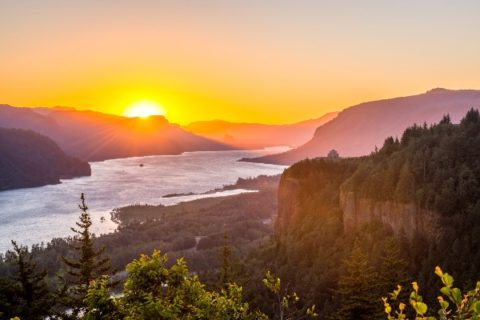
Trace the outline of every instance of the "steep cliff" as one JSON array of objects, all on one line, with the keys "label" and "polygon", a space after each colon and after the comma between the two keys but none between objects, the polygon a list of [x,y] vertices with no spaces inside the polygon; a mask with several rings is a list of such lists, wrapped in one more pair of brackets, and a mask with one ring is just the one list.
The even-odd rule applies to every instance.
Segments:
[{"label": "steep cliff", "polygon": [[[439,213],[434,211],[423,208],[412,202],[406,203],[390,200],[381,200],[362,197],[357,197],[353,191],[342,191],[342,184],[352,176],[346,177],[345,173],[351,173],[363,160],[349,161],[348,168],[340,163],[327,160],[311,160],[297,165],[305,168],[309,166],[312,171],[306,176],[299,175],[293,170],[285,172],[280,183],[278,193],[278,218],[276,224],[277,232],[287,233],[297,228],[303,219],[309,219],[312,215],[318,223],[326,223],[322,220],[331,213],[335,211],[342,224],[342,231],[350,234],[362,229],[363,225],[379,223],[398,237],[405,237],[412,240],[418,235],[434,242],[441,236],[440,217]],[[328,172],[343,171],[343,176],[335,181],[329,180]],[[334,188],[329,190],[325,188]]]},{"label": "steep cliff", "polygon": [[[352,176],[362,159],[351,159],[336,161],[321,159],[315,159],[313,160],[306,160],[298,163],[286,170],[282,176],[279,187],[278,194],[278,216],[276,224],[277,233],[282,234],[294,232],[307,220],[317,223],[327,224],[334,221],[337,222],[342,222],[342,214],[340,204],[340,188],[343,183]],[[339,229],[337,225],[334,229]]]},{"label": "steep cliff", "polygon": [[356,199],[354,192],[340,192],[340,206],[342,210],[343,218],[343,224],[345,232],[354,232],[366,224],[370,224],[378,222],[392,230],[393,234],[397,237],[404,235],[409,239],[413,239],[416,236],[420,235],[430,240],[435,241],[440,237],[441,233],[439,222],[439,216],[436,212],[420,208],[415,203],[400,203],[392,201],[379,201],[366,198]]}]

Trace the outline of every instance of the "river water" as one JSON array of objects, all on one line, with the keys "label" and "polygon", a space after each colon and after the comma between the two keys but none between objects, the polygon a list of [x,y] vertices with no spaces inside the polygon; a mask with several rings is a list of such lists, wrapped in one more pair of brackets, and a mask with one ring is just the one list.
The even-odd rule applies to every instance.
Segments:
[{"label": "river water", "polygon": [[110,219],[111,209],[136,203],[160,204],[169,205],[198,198],[241,193],[245,190],[232,190],[206,195],[194,195],[164,198],[163,195],[185,193],[201,193],[233,183],[240,177],[245,178],[261,175],[273,175],[282,173],[284,166],[239,162],[239,158],[259,156],[274,152],[271,150],[243,151],[192,152],[176,155],[152,156],[117,159],[91,163],[92,176],[67,180],[63,180],[61,184],[25,189],[20,189],[0,192],[0,252],[4,252],[11,247],[10,241],[15,240],[22,245],[31,245],[35,243],[47,242],[56,237],[64,237],[72,235],[71,229],[79,215],[78,203],[81,192],[85,194],[94,225],[92,231],[98,234],[111,232],[117,227]]}]

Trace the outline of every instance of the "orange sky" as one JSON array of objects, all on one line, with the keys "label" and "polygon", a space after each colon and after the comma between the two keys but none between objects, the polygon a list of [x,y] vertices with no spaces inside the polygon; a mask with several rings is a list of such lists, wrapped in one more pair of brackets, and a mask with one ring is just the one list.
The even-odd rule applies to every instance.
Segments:
[{"label": "orange sky", "polygon": [[271,0],[259,1],[141,0],[137,1],[115,0],[62,1],[58,0],[3,0],[0,5],[0,102],[21,106],[51,106],[60,105],[120,114],[131,104],[139,100],[152,100],[162,105],[171,121],[183,124],[198,120],[219,119],[273,123],[286,123],[320,116],[325,113],[367,100],[419,93],[434,87],[461,88],[480,88],[480,18],[480,1],[415,1],[341,1]]}]

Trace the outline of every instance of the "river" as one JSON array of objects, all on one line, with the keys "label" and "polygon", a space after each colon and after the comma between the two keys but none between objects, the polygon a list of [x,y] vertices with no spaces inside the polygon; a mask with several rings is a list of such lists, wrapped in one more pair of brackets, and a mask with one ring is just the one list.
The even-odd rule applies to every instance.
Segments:
[{"label": "river", "polygon": [[[10,240],[16,240],[19,244],[28,245],[43,242],[47,242],[56,237],[66,237],[72,235],[70,228],[74,225],[79,215],[78,203],[81,192],[85,194],[93,222],[93,232],[100,234],[115,231],[116,225],[110,219],[110,212],[114,208],[136,203],[160,204],[169,205],[211,195],[196,195],[162,198],[168,194],[201,193],[233,183],[240,177],[245,178],[261,175],[273,175],[281,173],[285,167],[281,166],[255,163],[239,162],[239,158],[260,156],[273,152],[270,150],[242,151],[191,152],[180,155],[149,156],[109,160],[91,163],[92,176],[66,180],[59,184],[33,188],[12,190],[0,192],[0,252],[4,252],[11,247]],[[229,190],[215,195],[229,195],[243,192],[243,190]]]}]

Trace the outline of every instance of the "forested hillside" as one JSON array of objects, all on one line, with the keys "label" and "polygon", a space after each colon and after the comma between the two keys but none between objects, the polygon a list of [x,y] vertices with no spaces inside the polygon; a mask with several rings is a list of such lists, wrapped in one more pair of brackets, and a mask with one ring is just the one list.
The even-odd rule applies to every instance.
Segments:
[{"label": "forested hillside", "polygon": [[401,139],[388,138],[381,149],[364,158],[331,160],[327,159],[305,160],[286,170],[281,180],[279,194],[279,214],[276,227],[276,241],[270,249],[262,252],[253,261],[264,261],[264,265],[271,267],[310,303],[316,303],[323,317],[350,319],[347,314],[357,314],[356,319],[376,319],[383,309],[367,301],[377,301],[388,292],[394,289],[396,283],[406,283],[415,278],[425,290],[427,302],[436,300],[434,267],[439,264],[448,270],[454,270],[453,274],[459,285],[473,286],[480,271],[480,243],[478,239],[480,227],[480,116],[477,110],[470,110],[457,126],[446,115],[436,126],[412,126],[405,131]]},{"label": "forested hillside", "polygon": [[58,183],[63,179],[90,175],[91,171],[88,163],[79,160],[68,156],[58,147],[56,143],[46,137],[31,131],[16,129],[6,129],[0,128],[0,191],[17,188],[34,187]]}]

